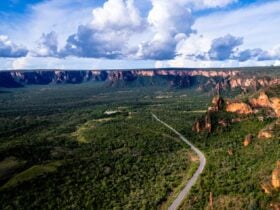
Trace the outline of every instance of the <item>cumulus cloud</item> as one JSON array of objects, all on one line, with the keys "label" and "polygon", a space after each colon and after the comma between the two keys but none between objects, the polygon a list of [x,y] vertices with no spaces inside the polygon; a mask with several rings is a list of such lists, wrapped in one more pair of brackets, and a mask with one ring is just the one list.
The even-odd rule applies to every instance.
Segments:
[{"label": "cumulus cloud", "polygon": [[117,30],[117,31],[125,29],[134,30],[138,30],[142,25],[142,20],[139,13],[138,9],[135,7],[134,2],[133,0],[110,0],[106,2],[105,2],[103,6],[104,7],[94,9],[92,12],[93,18],[91,22],[91,26],[96,30],[100,31],[109,30]]},{"label": "cumulus cloud", "polygon": [[34,51],[35,56],[42,57],[56,57],[58,52],[58,45],[57,34],[53,31],[49,33],[46,33],[48,34],[43,33],[38,43],[38,46],[36,50],[35,48],[35,53]]},{"label": "cumulus cloud", "polygon": [[171,2],[167,0],[152,0],[152,4],[153,6],[148,16],[148,22],[151,28],[154,33],[154,35],[151,41],[147,41],[140,44],[137,54],[139,58],[145,59],[164,60],[174,58],[177,44],[182,40],[186,38],[193,32],[192,27],[194,20],[192,16],[191,11],[187,6],[186,2],[176,0]]},{"label": "cumulus cloud", "polygon": [[242,62],[249,60],[265,61],[270,60],[276,60],[280,59],[280,46],[276,46],[272,49],[268,50],[264,50],[259,48],[255,49],[248,49],[240,51],[235,54],[234,59],[236,59]]},{"label": "cumulus cloud", "polygon": [[113,59],[121,57],[123,51],[125,47],[127,38],[127,34],[122,32],[118,32],[110,31],[112,32],[101,33],[90,27],[81,25],[83,26],[79,26],[77,34],[72,35],[67,39],[67,43],[63,50],[60,53],[61,56],[71,56],[71,55],[80,57],[95,58],[104,58]]},{"label": "cumulus cloud", "polygon": [[141,30],[144,26],[143,21],[137,9],[134,5],[134,0],[110,0],[103,4],[103,7],[94,9],[92,13],[93,17],[91,23],[87,25],[80,25],[76,34],[74,34],[68,37],[66,46],[62,50],[60,54],[63,56],[67,56],[72,55],[80,57],[106,58],[113,59],[121,57],[127,50],[127,44],[131,34]]},{"label": "cumulus cloud", "polygon": [[191,36],[190,39],[186,40],[178,50],[178,55],[187,59],[194,60],[200,60],[204,61],[208,60],[217,61],[233,60],[243,62],[250,60],[263,61],[276,60],[280,58],[280,45],[273,48],[269,50],[264,50],[260,48],[250,49],[241,49],[237,48],[243,44],[243,37],[236,37],[232,35],[228,34],[228,35],[213,39],[210,43],[208,39],[202,36],[196,37],[198,36]]},{"label": "cumulus cloud", "polygon": [[66,46],[61,50],[60,55],[65,56],[91,57],[98,58],[107,58],[111,59],[122,58],[128,58],[154,60],[164,60],[174,58],[177,54],[176,50],[181,42],[187,39],[191,34],[195,32],[192,28],[194,21],[191,9],[201,9],[217,7],[223,7],[231,3],[236,2],[236,0],[175,0],[171,1],[167,0],[151,0],[151,8],[145,17],[140,16],[142,13],[138,10],[133,0],[108,0],[102,7],[96,8],[92,11],[92,19],[88,25],[80,25],[76,33],[68,37]]},{"label": "cumulus cloud", "polygon": [[21,46],[19,46],[13,43],[7,36],[1,35],[0,36],[0,57],[8,57],[12,58],[23,57],[27,55],[28,51],[25,47]]},{"label": "cumulus cloud", "polygon": [[211,48],[208,53],[209,54],[209,58],[215,60],[226,60],[230,58],[234,52],[235,48],[243,44],[243,38],[241,37],[235,37],[229,34],[227,35],[213,40],[212,43]]}]

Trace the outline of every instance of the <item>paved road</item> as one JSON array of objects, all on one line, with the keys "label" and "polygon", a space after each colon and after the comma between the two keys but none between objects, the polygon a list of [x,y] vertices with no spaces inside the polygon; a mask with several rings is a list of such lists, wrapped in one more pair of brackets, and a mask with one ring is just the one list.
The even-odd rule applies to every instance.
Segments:
[{"label": "paved road", "polygon": [[200,175],[204,169],[206,164],[206,159],[203,153],[190,142],[181,134],[169,125],[159,119],[156,115],[152,113],[153,118],[154,118],[159,122],[171,130],[179,136],[182,141],[183,141],[190,146],[193,151],[199,156],[200,162],[199,168],[197,170],[193,176],[188,182],[187,184],[172,204],[168,209],[169,210],[176,210],[180,205],[189,192],[191,188],[196,182]]}]

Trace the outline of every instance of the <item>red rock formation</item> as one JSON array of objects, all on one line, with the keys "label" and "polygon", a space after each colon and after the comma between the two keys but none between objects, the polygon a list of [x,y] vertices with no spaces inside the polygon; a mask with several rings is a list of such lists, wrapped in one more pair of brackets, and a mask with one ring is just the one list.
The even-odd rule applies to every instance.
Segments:
[{"label": "red rock formation", "polygon": [[262,129],[259,133],[258,136],[259,139],[268,139],[273,137],[273,134],[271,130]]},{"label": "red rock formation", "polygon": [[258,98],[253,98],[249,100],[250,103],[252,107],[257,108],[271,108],[274,112],[277,117],[280,117],[280,98],[276,98],[276,97],[270,99],[265,92],[262,91],[259,96]]},{"label": "red rock formation", "polygon": [[252,108],[247,104],[242,102],[235,102],[231,103],[229,101],[226,107],[226,111],[229,112],[240,114],[246,114],[244,115],[252,114],[253,112]]},{"label": "red rock formation", "polygon": [[209,134],[212,132],[212,128],[211,115],[210,113],[207,113],[205,117],[205,128]]},{"label": "red rock formation", "polygon": [[280,117],[280,98],[272,98],[271,101],[271,107],[274,111],[276,113],[277,117]]},{"label": "red rock formation", "polygon": [[251,144],[251,143],[253,139],[253,135],[252,134],[248,134],[245,138],[243,143],[246,148],[249,144]]},{"label": "red rock formation", "polygon": [[208,111],[222,111],[225,103],[224,99],[221,97],[217,96],[213,98],[212,101],[212,105],[213,106],[209,107]]},{"label": "red rock formation", "polygon": [[268,96],[267,96],[265,92],[262,91],[257,99],[253,98],[254,99],[250,99],[250,102],[251,106],[256,108],[259,107],[270,107],[271,105],[271,103]]},{"label": "red rock formation", "polygon": [[200,119],[196,121],[192,129],[194,132],[199,133],[204,131],[208,131],[206,132],[211,133],[212,131],[212,129],[211,114],[209,111],[204,118],[205,119]]},{"label": "red rock formation", "polygon": [[280,189],[280,161],[278,161],[276,169],[273,171],[272,176],[272,184],[275,189]]}]

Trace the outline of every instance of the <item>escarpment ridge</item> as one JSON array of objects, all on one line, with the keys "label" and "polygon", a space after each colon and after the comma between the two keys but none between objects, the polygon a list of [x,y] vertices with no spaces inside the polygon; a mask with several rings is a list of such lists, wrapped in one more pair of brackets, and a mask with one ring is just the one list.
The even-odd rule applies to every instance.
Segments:
[{"label": "escarpment ridge", "polygon": [[[217,70],[213,69],[159,69],[141,70],[136,70],[57,70],[35,70],[0,71],[0,87],[13,88],[23,87],[29,85],[68,84],[78,84],[86,82],[103,82],[110,86],[128,86],[131,84],[135,84],[139,86],[151,86],[164,85],[177,88],[191,88],[195,87],[200,90],[206,91],[215,90],[230,90],[238,88],[245,92],[250,89],[255,90],[277,84],[280,84],[280,77],[277,70],[272,71],[267,75],[257,73],[254,75],[251,70],[250,72],[237,69],[228,69],[224,70],[218,69]],[[275,77],[273,71],[277,73]]]}]

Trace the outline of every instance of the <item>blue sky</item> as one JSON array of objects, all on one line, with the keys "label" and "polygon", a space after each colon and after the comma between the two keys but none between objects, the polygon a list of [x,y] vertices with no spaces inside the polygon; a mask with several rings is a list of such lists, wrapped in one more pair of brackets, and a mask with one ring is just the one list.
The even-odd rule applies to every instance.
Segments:
[{"label": "blue sky", "polygon": [[56,0],[2,0],[0,4],[0,69],[40,69],[44,68],[57,69],[65,68],[70,69],[140,68],[165,67],[227,67],[250,66],[280,65],[280,42],[279,38],[280,10],[280,0],[174,0]]}]

